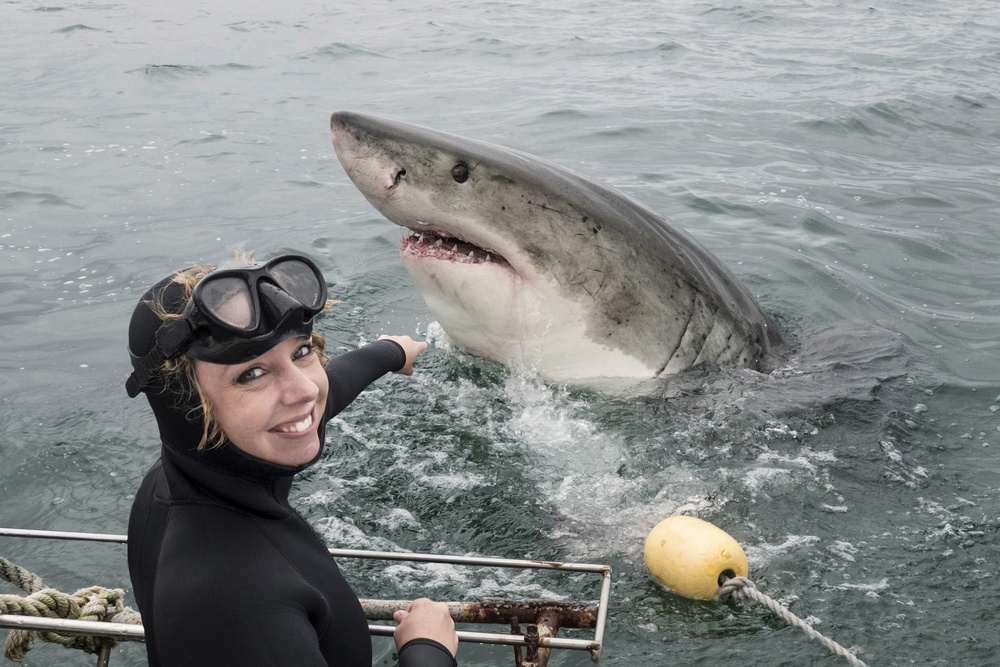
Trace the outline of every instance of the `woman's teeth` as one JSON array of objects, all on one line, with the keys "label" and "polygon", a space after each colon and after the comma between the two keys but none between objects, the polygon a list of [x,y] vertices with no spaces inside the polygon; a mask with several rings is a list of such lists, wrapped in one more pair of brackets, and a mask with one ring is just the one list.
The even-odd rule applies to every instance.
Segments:
[{"label": "woman's teeth", "polygon": [[313,421],[312,415],[310,413],[306,418],[299,422],[287,427],[280,428],[279,431],[285,433],[296,433],[304,431],[312,425]]}]

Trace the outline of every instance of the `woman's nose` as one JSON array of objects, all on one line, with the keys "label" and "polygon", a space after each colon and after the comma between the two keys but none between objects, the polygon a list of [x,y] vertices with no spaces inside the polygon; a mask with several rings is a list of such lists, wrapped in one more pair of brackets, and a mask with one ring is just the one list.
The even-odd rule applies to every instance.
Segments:
[{"label": "woman's nose", "polygon": [[291,363],[282,377],[282,399],[287,404],[297,404],[315,400],[319,393],[319,388],[315,381],[302,369]]}]

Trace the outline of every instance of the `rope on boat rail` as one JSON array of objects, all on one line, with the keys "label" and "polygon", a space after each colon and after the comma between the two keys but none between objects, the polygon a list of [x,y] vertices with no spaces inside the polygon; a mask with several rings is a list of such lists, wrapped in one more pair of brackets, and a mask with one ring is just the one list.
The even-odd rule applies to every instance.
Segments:
[{"label": "rope on boat rail", "polygon": [[[5,594],[0,595],[0,613],[5,614],[75,620],[141,624],[140,614],[123,604],[124,594],[121,589],[109,589],[98,586],[81,589],[70,595],[45,586],[40,577],[0,556],[0,577],[29,594],[25,597]],[[38,632],[39,637],[43,640],[82,650],[91,654],[96,654],[106,647],[115,647],[119,642],[113,639],[78,635],[64,635],[52,632]],[[4,646],[4,657],[14,661],[21,661],[34,645],[34,632],[14,629],[10,632]]]},{"label": "rope on boat rail", "polygon": [[739,602],[754,601],[764,606],[789,624],[802,629],[809,637],[818,641],[834,654],[844,657],[855,667],[867,667],[866,663],[857,658],[854,654],[833,640],[826,637],[817,631],[804,620],[797,616],[777,601],[760,591],[752,581],[745,577],[737,576],[728,579],[722,584],[718,593],[718,599],[724,599],[730,597]]}]

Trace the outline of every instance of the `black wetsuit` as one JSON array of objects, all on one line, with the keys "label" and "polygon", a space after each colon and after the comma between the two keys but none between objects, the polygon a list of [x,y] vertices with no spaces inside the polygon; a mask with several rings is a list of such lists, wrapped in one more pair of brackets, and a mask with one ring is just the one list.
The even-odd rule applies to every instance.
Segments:
[{"label": "black wetsuit", "polygon": [[[287,468],[249,456],[231,444],[201,452],[195,450],[202,424],[179,418],[190,406],[180,393],[147,391],[163,440],[161,458],[147,474],[134,500],[128,531],[128,561],[135,597],[143,619],[149,664],[155,667],[249,667],[265,665],[371,667],[371,642],[362,608],[324,544],[302,517],[289,505],[288,496],[294,474],[306,467]],[[331,359],[326,369],[331,387],[319,436],[323,442],[326,422],[344,408],[373,381],[405,364],[405,354],[395,342],[384,340]],[[448,667],[457,664],[445,647],[427,639],[408,643],[400,653],[400,667]]]}]

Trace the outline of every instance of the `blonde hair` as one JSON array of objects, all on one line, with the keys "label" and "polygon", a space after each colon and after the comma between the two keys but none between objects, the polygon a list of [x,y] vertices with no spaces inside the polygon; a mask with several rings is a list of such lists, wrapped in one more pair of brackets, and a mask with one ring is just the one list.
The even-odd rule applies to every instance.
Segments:
[{"label": "blonde hair", "polygon": [[[186,398],[197,396],[199,405],[191,409],[186,416],[192,423],[202,420],[203,432],[196,450],[201,451],[218,447],[225,443],[226,437],[218,421],[214,418],[212,403],[201,389],[196,376],[193,359],[183,354],[176,358],[165,361],[162,368],[164,379],[172,391],[187,394]],[[215,269],[202,264],[176,273],[172,278],[172,282],[181,286],[184,290],[184,304],[190,299],[196,285]],[[310,337],[310,342],[323,367],[327,364],[328,358],[325,354],[325,338],[320,332],[312,331]],[[163,322],[175,321],[183,317],[182,312],[169,312],[162,303],[153,303],[152,308]],[[241,251],[236,254],[239,261],[249,261],[252,257],[247,253]]]}]

